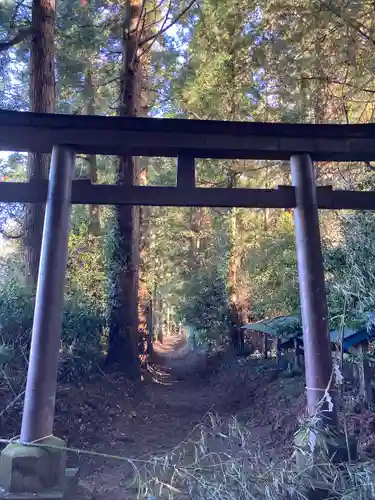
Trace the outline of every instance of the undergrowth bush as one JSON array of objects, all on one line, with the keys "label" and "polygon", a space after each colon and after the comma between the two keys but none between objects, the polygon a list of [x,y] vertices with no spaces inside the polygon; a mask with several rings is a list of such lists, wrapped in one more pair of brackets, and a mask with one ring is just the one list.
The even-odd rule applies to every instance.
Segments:
[{"label": "undergrowth bush", "polygon": [[[59,379],[63,382],[76,382],[80,379],[88,376],[101,360],[103,355],[103,333],[105,326],[105,318],[103,312],[82,294],[76,292],[67,296],[65,300],[61,340],[59,372]],[[35,299],[34,292],[26,282],[21,263],[10,264],[8,260],[1,265],[2,277],[0,288],[0,343],[13,349],[15,356],[12,362],[12,369],[18,373],[18,379],[23,379],[22,372],[26,375],[27,362],[31,337]]]},{"label": "undergrowth bush", "polygon": [[357,213],[341,214],[337,218],[337,225],[339,229],[340,244],[333,246],[327,241],[324,249],[328,296],[328,302],[330,313],[330,320],[332,328],[339,328],[341,324],[343,311],[345,311],[345,325],[356,327],[369,322],[368,313],[373,313],[375,309],[375,248],[373,244],[375,233],[375,218],[373,212],[359,212]]},{"label": "undergrowth bush", "polygon": [[68,382],[75,382],[87,378],[87,376],[96,371],[104,356],[105,340],[104,336],[106,323],[104,314],[99,310],[93,307],[93,304],[85,300],[79,296],[70,296],[65,304],[63,319],[60,354],[59,375],[61,381]]}]

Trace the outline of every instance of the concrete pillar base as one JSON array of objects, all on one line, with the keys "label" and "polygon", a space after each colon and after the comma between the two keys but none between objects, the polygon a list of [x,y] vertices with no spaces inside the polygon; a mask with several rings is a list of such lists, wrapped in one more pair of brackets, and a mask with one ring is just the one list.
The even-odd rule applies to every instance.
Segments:
[{"label": "concrete pillar base", "polygon": [[[358,460],[357,441],[353,436],[348,436],[348,443],[345,435],[341,434],[337,435],[322,433],[318,435],[312,431],[308,432],[301,430],[295,435],[296,455],[296,464],[298,469],[304,472],[306,480],[306,498],[309,500],[322,500],[326,498],[333,498],[330,484],[327,479],[323,480],[322,473],[323,468],[322,464],[329,461],[334,464],[349,462],[349,460],[354,461]],[[314,451],[311,451],[311,443],[315,443]],[[316,468],[314,464],[320,464]]]},{"label": "concrete pillar base", "polygon": [[[358,459],[357,444],[357,440],[352,436],[348,436],[348,443],[345,434],[334,435],[334,434],[316,433],[312,431],[309,433],[304,430],[300,430],[295,436],[296,456],[297,467],[303,469],[309,465],[313,466],[314,461],[318,460],[321,464],[324,457],[332,463],[340,463],[354,461]],[[314,450],[312,453],[312,443],[315,443]]]},{"label": "concrete pillar base", "polygon": [[37,445],[44,445],[49,448],[26,446],[16,442],[9,444],[0,454],[0,499],[5,498],[15,500],[21,499],[66,500],[74,499],[78,481],[78,470],[66,468],[67,459],[66,451],[60,449],[66,447],[66,442],[56,437],[52,436],[39,441]]}]

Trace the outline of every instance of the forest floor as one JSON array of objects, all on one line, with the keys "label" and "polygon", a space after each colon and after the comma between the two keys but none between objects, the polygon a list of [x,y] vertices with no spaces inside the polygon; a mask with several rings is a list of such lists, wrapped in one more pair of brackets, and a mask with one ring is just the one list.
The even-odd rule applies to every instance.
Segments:
[{"label": "forest floor", "polygon": [[[207,358],[203,353],[191,351],[181,338],[166,338],[163,345],[156,343],[154,363],[144,375],[142,382],[132,383],[116,375],[102,374],[82,387],[63,386],[59,388],[56,406],[56,423],[55,434],[65,439],[69,447],[111,456],[70,454],[71,463],[80,465],[80,500],[128,500],[136,497],[131,491],[130,485],[134,476],[134,466],[139,470],[153,456],[159,456],[179,446],[209,419],[209,414],[218,414],[225,422],[234,416],[250,431],[255,448],[261,445],[262,453],[266,456],[287,457],[291,450],[298,417],[302,416],[305,405],[303,376],[286,377],[281,374],[273,360],[246,360],[223,353]],[[371,447],[375,440],[375,413],[354,411],[350,418],[350,429],[355,433],[363,432],[362,443]],[[12,437],[19,423],[19,416],[14,415],[14,426],[11,419],[7,419],[8,425],[2,425],[2,437]],[[125,459],[133,459],[133,465]]]},{"label": "forest floor", "polygon": [[[160,455],[180,445],[202,424],[206,423],[209,414],[218,414],[223,420],[235,416],[250,430],[255,446],[261,441],[264,453],[285,452],[291,447],[297,417],[304,407],[303,386],[302,379],[285,379],[283,384],[277,383],[277,388],[271,383],[277,379],[277,372],[258,373],[256,369],[261,363],[257,361],[243,363],[232,357],[219,356],[207,359],[203,353],[193,353],[180,338],[166,338],[164,344],[155,344],[155,363],[145,375],[142,384],[133,384],[114,376],[108,376],[82,390],[70,390],[60,392],[58,401],[56,434],[65,437],[69,446],[133,459],[137,468],[142,466],[142,460],[148,460],[151,456]],[[132,498],[127,487],[134,473],[129,463],[101,457],[80,457],[81,487],[85,492],[85,498],[123,500]]]}]

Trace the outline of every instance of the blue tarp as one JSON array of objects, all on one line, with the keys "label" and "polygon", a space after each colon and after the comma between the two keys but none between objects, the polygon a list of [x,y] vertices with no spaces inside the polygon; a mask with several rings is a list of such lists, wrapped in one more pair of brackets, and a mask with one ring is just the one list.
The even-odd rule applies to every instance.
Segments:
[{"label": "blue tarp", "polygon": [[[348,350],[349,348],[354,346],[366,340],[373,340],[375,337],[375,313],[367,313],[367,325],[363,325],[356,328],[344,327],[344,339],[343,346],[344,350]],[[335,344],[341,344],[341,330],[331,330],[330,333],[330,341]]]},{"label": "blue tarp", "polygon": [[[375,338],[375,327],[373,326],[369,328],[363,327],[357,330],[345,327],[344,332],[344,338],[343,347],[345,351],[352,347],[366,340],[371,340]],[[339,344],[341,343],[341,332],[336,330],[330,331],[330,340],[332,343]]]}]

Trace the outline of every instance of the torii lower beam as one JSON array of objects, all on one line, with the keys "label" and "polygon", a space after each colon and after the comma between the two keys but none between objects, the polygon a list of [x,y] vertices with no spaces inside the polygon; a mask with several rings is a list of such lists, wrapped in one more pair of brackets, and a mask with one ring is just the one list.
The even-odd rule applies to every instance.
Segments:
[{"label": "torii lower beam", "polygon": [[[206,188],[178,185],[174,187],[132,186],[97,184],[91,184],[90,180],[77,180],[72,182],[72,204],[118,205],[173,206],[184,206],[258,208],[281,208],[290,209],[296,207],[295,187],[290,186],[280,186],[275,189],[219,188]],[[340,190],[335,190],[330,186],[316,187],[318,209],[338,210],[342,209],[365,210],[375,210],[375,193],[371,191],[363,192]],[[46,203],[48,187],[48,181],[34,181],[25,183],[11,182],[0,182],[0,202],[7,203]]]}]

